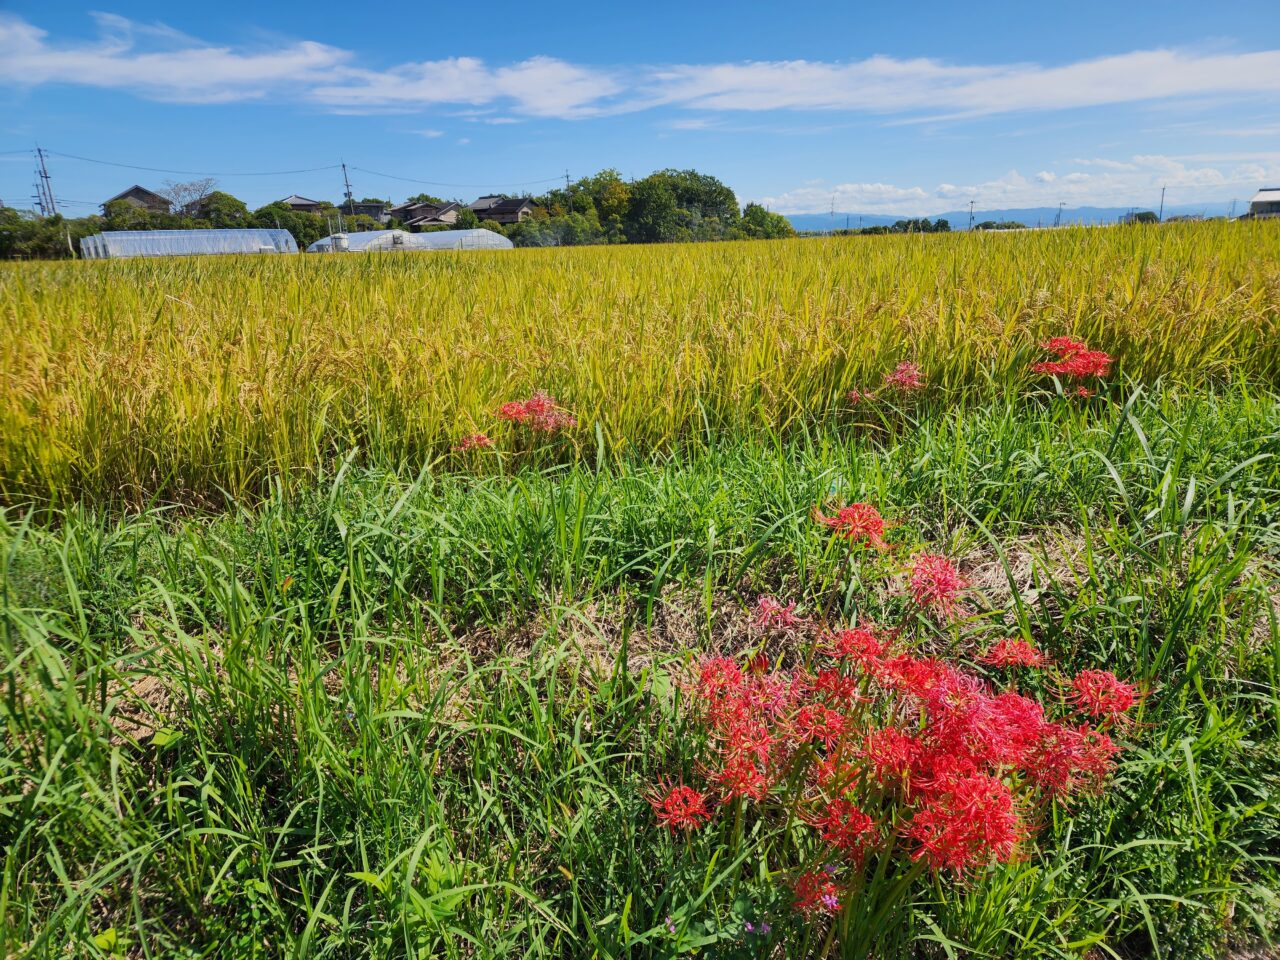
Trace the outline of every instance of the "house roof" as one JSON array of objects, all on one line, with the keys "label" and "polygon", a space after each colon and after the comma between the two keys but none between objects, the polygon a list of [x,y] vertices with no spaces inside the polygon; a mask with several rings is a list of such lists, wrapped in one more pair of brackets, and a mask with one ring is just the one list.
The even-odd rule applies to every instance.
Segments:
[{"label": "house roof", "polygon": [[313,200],[294,194],[278,202],[290,205],[319,205],[320,201]]},{"label": "house roof", "polygon": [[528,197],[513,198],[509,197],[483,197],[471,204],[471,208],[478,213],[482,212],[497,213],[517,212],[526,207],[532,207],[533,203]]},{"label": "house roof", "polygon": [[471,209],[476,211],[489,209],[508,199],[508,198],[502,195],[486,195],[480,197],[469,205]]},{"label": "house roof", "polygon": [[1251,199],[1251,203],[1262,202],[1280,202],[1280,187],[1264,187]]},{"label": "house roof", "polygon": [[115,201],[123,198],[135,192],[140,192],[163,202],[168,203],[167,198],[149,189],[137,184],[135,184],[103,202],[104,206]]}]

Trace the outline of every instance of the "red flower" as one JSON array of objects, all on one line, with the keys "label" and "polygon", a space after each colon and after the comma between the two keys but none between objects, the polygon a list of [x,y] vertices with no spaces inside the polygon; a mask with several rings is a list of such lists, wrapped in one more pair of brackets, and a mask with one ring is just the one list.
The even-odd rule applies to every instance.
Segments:
[{"label": "red flower", "polygon": [[1081,711],[1093,716],[1115,718],[1131,709],[1135,704],[1137,697],[1135,688],[1119,680],[1113,673],[1103,670],[1084,670],[1072,680],[1069,699]]},{"label": "red flower", "polygon": [[877,639],[871,630],[864,628],[852,628],[839,631],[828,638],[828,642],[823,652],[836,659],[847,660],[868,664],[884,654],[886,645]]},{"label": "red flower", "polygon": [[682,785],[670,789],[663,793],[656,794],[648,798],[659,823],[671,830],[690,830],[700,828],[711,816],[705,795],[687,786]]},{"label": "red flower", "polygon": [[872,774],[880,783],[888,783],[906,778],[920,753],[920,744],[916,739],[894,728],[885,728],[869,733],[863,743],[861,753],[870,765]]},{"label": "red flower", "polygon": [[1114,756],[1118,749],[1109,736],[1088,726],[1072,727],[1061,724],[1045,724],[1024,765],[1027,773],[1036,784],[1052,795],[1065,796],[1078,791],[1097,791],[1114,765]]},{"label": "red flower", "polygon": [[757,600],[755,617],[753,622],[758,627],[766,629],[791,629],[803,625],[804,621],[793,613],[797,603],[793,602],[784,605],[772,596],[762,595]]},{"label": "red flower", "polygon": [[768,793],[770,784],[769,780],[756,764],[747,756],[736,756],[728,759],[720,770],[714,774],[712,778],[730,798],[741,797],[761,802]]},{"label": "red flower", "polygon": [[995,860],[1004,862],[1010,858],[1023,832],[1023,826],[1015,806],[1014,796],[1008,786],[994,776],[976,774],[954,780],[945,791],[927,799],[915,814],[906,835],[920,844],[911,859],[926,859],[934,869],[950,868],[960,874],[967,868]]},{"label": "red flower", "polygon": [[875,399],[874,393],[870,392],[865,392],[858,389],[851,389],[846,395],[849,402],[855,405]]},{"label": "red flower", "polygon": [[1044,654],[1037,648],[1025,640],[1017,639],[1001,639],[994,644],[979,658],[982,662],[1001,667],[1019,666],[1026,667],[1041,667],[1045,661]]},{"label": "red flower", "polygon": [[910,362],[900,362],[892,373],[888,374],[884,377],[884,384],[904,392],[920,389],[924,386],[917,364]]},{"label": "red flower", "polygon": [[534,392],[527,400],[508,402],[499,409],[499,416],[503,419],[525,425],[536,431],[543,432],[554,432],[576,426],[578,422],[573,415],[559,408],[557,400],[552,396],[544,391],[539,390]]},{"label": "red flower", "polygon": [[831,749],[835,741],[843,735],[848,727],[848,719],[836,711],[817,704],[803,706],[798,712],[794,721],[794,728],[796,736],[803,741],[816,740],[822,742],[827,749]]},{"label": "red flower", "polygon": [[947,557],[938,554],[922,553],[915,558],[910,572],[910,587],[914,600],[919,606],[932,609],[948,619],[959,609],[958,596],[968,585],[954,565]]},{"label": "red flower", "polygon": [[886,522],[877,509],[870,504],[859,502],[840,508],[834,517],[826,517],[816,508],[814,512],[814,520],[831,528],[838,534],[853,542],[866,542],[881,550],[889,549],[889,545],[883,538],[886,527]]},{"label": "red flower", "polygon": [[794,902],[792,907],[797,911],[803,913],[823,913],[834,914],[839,910],[841,890],[826,872],[815,871],[801,874],[793,883]]},{"label": "red flower", "polygon": [[1038,363],[1033,365],[1032,372],[1082,379],[1089,376],[1106,376],[1114,359],[1102,351],[1091,350],[1082,342],[1066,336],[1053,338],[1042,345],[1045,350],[1058,355],[1058,360]]},{"label": "red flower", "polygon": [[1057,336],[1042,344],[1042,350],[1062,356],[1067,356],[1087,350],[1087,345],[1080,341],[1069,336]]},{"label": "red flower", "polygon": [[857,682],[854,678],[844,675],[840,671],[832,669],[825,669],[817,672],[808,684],[810,691],[818,697],[826,700],[845,704],[857,698]]},{"label": "red flower", "polygon": [[822,840],[841,851],[844,855],[860,860],[874,834],[874,824],[873,819],[851,802],[840,798],[830,802],[819,815],[809,820],[810,825],[820,830]]},{"label": "red flower", "polygon": [[494,445],[492,439],[486,434],[482,432],[477,432],[461,439],[453,448],[455,451],[464,452],[473,449],[491,448]]}]

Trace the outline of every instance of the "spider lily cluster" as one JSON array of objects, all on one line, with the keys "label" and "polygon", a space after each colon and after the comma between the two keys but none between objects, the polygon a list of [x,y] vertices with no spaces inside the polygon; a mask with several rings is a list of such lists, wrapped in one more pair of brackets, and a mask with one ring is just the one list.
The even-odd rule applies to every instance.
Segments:
[{"label": "spider lily cluster", "polygon": [[[1086,670],[1072,677],[1062,674],[1039,648],[1024,639],[997,639],[970,664],[921,653],[905,627],[884,631],[873,626],[825,627],[796,614],[796,604],[762,596],[753,621],[759,630],[787,636],[796,652],[793,664],[714,655],[701,660],[688,684],[695,728],[701,733],[700,784],[659,788],[651,798],[658,822],[673,831],[697,831],[731,809],[736,831],[752,815],[790,851],[780,867],[792,886],[794,909],[805,915],[847,916],[855,900],[904,897],[913,878],[927,871],[963,876],[1030,852],[1041,816],[1051,805],[1100,790],[1113,768],[1118,747],[1112,737],[1139,699],[1136,689],[1105,670]],[[949,558],[922,552],[906,564],[905,602],[915,611],[943,621],[957,614],[967,584]],[[887,550],[878,510],[856,503],[828,517],[815,513],[815,519],[855,543]],[[1038,698],[1019,689],[1019,682],[1051,693]]]}]

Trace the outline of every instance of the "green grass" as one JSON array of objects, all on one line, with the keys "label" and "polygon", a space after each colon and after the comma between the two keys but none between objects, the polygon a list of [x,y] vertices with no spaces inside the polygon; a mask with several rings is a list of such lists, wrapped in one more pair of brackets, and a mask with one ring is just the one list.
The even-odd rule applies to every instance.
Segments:
[{"label": "green grass", "polygon": [[[0,533],[0,627],[5,745],[0,768],[0,951],[33,956],[523,957],[815,956],[822,936],[790,914],[781,863],[762,834],[742,840],[721,820],[686,842],[659,832],[642,794],[659,776],[692,776],[697,744],[679,682],[694,651],[744,649],[746,608],[761,591],[787,596],[836,618],[879,617],[892,605],[809,517],[820,501],[873,500],[895,519],[900,554],[927,543],[957,556],[978,587],[977,616],[956,633],[933,631],[940,649],[969,649],[980,633],[1033,638],[1068,670],[1101,665],[1151,686],[1110,789],[1050,818],[1039,850],[1002,868],[920,886],[904,916],[878,933],[883,957],[1221,956],[1227,939],[1265,939],[1277,930],[1280,624],[1280,399],[1242,384],[1197,390],[1114,383],[1110,400],[1080,405],[1048,396],[934,403],[852,428],[847,421],[748,436],[712,432],[681,456],[590,457],[542,470],[510,462],[502,475],[378,468],[351,460],[311,483],[275,486],[262,501],[207,515],[156,507],[126,516],[89,507],[5,513]],[[770,943],[747,940],[744,921],[771,922]]]}]

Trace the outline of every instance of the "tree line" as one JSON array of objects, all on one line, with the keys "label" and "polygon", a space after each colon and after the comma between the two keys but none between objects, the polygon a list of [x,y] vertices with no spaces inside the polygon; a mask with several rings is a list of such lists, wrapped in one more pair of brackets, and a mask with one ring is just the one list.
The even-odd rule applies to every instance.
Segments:
[{"label": "tree line", "polygon": [[[741,209],[733,192],[717,178],[694,170],[663,169],[639,180],[628,181],[611,168],[532,198],[534,214],[520,223],[502,224],[481,219],[464,203],[456,224],[431,229],[487,228],[508,237],[517,246],[550,246],[782,238],[796,235],[788,219],[751,202]],[[385,225],[370,216],[344,213],[340,204],[327,204],[317,213],[296,211],[279,201],[252,210],[235,196],[217,189],[212,179],[168,184],[163,194],[171,203],[171,212],[161,213],[118,201],[107,204],[102,214],[78,218],[38,217],[26,211],[0,207],[0,258],[62,258],[76,255],[80,239],[107,230],[238,228],[280,228],[290,231],[300,249],[340,228],[348,232],[403,226],[394,220]],[[444,205],[445,200],[424,193],[408,199]],[[379,198],[366,198],[359,203],[384,203]]]}]

